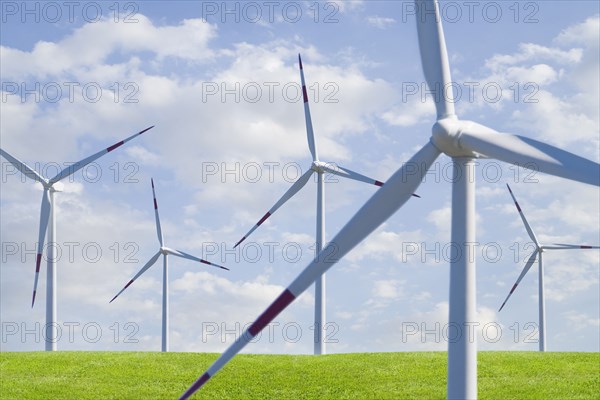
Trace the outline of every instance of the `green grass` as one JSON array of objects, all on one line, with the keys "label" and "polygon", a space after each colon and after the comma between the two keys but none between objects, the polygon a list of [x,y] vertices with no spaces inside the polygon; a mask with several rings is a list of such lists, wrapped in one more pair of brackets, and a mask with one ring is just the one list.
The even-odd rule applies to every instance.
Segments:
[{"label": "green grass", "polygon": [[[220,399],[250,398],[257,399],[445,399],[446,373],[446,352],[420,352],[415,353],[388,353],[346,354],[318,356],[258,355],[239,355],[217,375],[197,394],[197,398]],[[217,354],[176,353],[102,352],[12,353],[2,352],[0,356],[0,399],[145,399],[176,398],[217,358]],[[600,353],[480,352],[478,366],[479,398],[484,399],[600,399]]]}]

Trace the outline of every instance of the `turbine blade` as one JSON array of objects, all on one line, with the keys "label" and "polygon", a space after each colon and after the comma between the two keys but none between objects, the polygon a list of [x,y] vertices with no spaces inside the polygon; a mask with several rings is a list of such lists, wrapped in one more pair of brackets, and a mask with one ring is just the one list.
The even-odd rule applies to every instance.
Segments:
[{"label": "turbine blade", "polygon": [[267,213],[249,230],[247,234],[240,239],[234,246],[235,249],[239,245],[246,239],[261,225],[278,209],[286,202],[291,198],[300,190],[305,186],[308,181],[314,170],[310,169],[302,175],[288,190]]},{"label": "turbine blade", "polygon": [[555,244],[555,246],[543,246],[544,249],[560,250],[579,249],[600,249],[600,246],[581,245],[563,244]]},{"label": "turbine blade", "polygon": [[507,187],[516,207],[523,222],[530,238],[531,238],[539,249],[540,245],[535,234],[532,229],[525,216],[509,185],[507,183]]},{"label": "turbine blade", "polygon": [[27,165],[11,155],[2,149],[0,149],[0,154],[14,166],[24,175],[31,179],[42,183],[45,187],[48,181],[34,170]]},{"label": "turbine blade", "polygon": [[125,139],[82,160],[69,166],[62,170],[54,177],[50,179],[50,183],[53,184],[72,174],[104,155],[112,151],[131,140],[149,130],[155,126],[151,126]]},{"label": "turbine blade", "polygon": [[159,216],[158,207],[153,180],[151,177],[151,183],[153,195],[156,226],[158,239],[161,246],[163,246],[163,238],[160,221]]},{"label": "turbine blade", "polygon": [[416,11],[417,29],[422,67],[429,89],[435,93],[435,99],[437,114],[437,120],[454,116],[455,114],[453,99],[448,98],[446,91],[452,92],[451,79],[448,57],[443,29],[440,15],[438,2],[433,0],[415,0]]},{"label": "turbine blade", "polygon": [[366,176],[350,170],[341,166],[327,163],[327,164],[323,163],[321,166],[322,169],[327,172],[335,175],[354,180],[378,186],[383,186],[384,182],[370,178]]},{"label": "turbine blade", "polygon": [[157,260],[161,254],[159,250],[142,268],[124,287],[111,299],[109,303],[111,303],[124,291],[140,276],[153,265]]},{"label": "turbine blade", "polygon": [[515,135],[503,134],[475,123],[469,123],[462,131],[459,138],[459,143],[462,148],[470,150],[485,156],[537,171],[596,186],[600,186],[600,165],[594,162],[553,146],[528,138]]},{"label": "turbine blade", "polygon": [[194,256],[179,250],[170,249],[166,250],[171,254],[182,258],[191,260],[195,261],[222,269],[226,270],[230,270],[227,268],[222,266],[205,260]]},{"label": "turbine blade", "polygon": [[508,295],[502,304],[498,312],[500,312],[503,308],[508,300],[516,289],[518,285],[534,263],[539,250],[536,249],[532,255],[531,255],[526,264],[524,268],[518,278],[516,282],[513,286]]},{"label": "turbine blade", "polygon": [[305,117],[306,126],[308,142],[309,149],[312,155],[313,161],[318,161],[318,156],[316,142],[315,140],[311,117],[305,80],[302,61],[300,54],[298,56],[302,87]]},{"label": "turbine blade", "polygon": [[[375,185],[380,187],[384,185],[383,181],[376,180],[343,167],[338,165],[332,164],[327,164],[323,163],[320,167],[327,172],[335,175],[354,180],[366,183]],[[421,198],[420,196],[412,193],[412,196]]]},{"label": "turbine blade", "polygon": [[373,195],[370,199],[320,253],[300,274],[291,284],[225,352],[210,366],[208,370],[195,381],[179,399],[187,399],[211,378],[251,340],[281,312],[299,296],[320,276],[324,273],[400,208],[411,196],[440,152],[433,144],[428,143],[391,177],[385,185]]},{"label": "turbine blade", "polygon": [[38,242],[36,260],[36,266],[34,280],[34,284],[32,298],[32,307],[34,306],[37,290],[40,269],[42,258],[44,243],[47,231],[50,215],[51,210],[51,206],[49,190],[46,188],[44,188],[41,205],[40,220]]}]

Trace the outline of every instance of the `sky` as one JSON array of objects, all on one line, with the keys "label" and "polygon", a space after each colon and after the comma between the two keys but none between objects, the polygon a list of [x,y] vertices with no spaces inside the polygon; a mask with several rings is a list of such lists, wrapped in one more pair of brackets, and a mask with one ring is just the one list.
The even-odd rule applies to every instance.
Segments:
[{"label": "sky", "polygon": [[[171,256],[169,260],[171,351],[222,352],[291,282],[314,257],[316,182],[312,181],[236,250],[232,247],[310,165],[296,56],[302,55],[320,159],[384,181],[428,141],[436,113],[421,70],[412,2],[367,1],[289,2],[1,2],[1,147],[49,178],[70,162],[78,161],[149,126],[156,127],[64,180],[64,191],[56,194],[59,350],[159,351],[160,345],[162,270],[160,260],[110,305],[109,301],[158,250],[150,178],[154,179],[165,244],[230,268],[228,272]],[[598,162],[600,158],[599,4],[592,1],[493,2],[441,2],[452,75],[460,90],[455,94],[457,114],[496,129],[540,140]],[[417,191],[421,198],[414,198],[327,273],[327,348],[330,353],[443,350],[447,348],[451,182],[451,159],[441,155]],[[500,314],[498,310],[534,248],[505,187],[509,183],[540,242],[599,245],[600,194],[597,188],[489,160],[477,160],[477,338],[479,350],[537,350],[537,267],[533,267]],[[2,351],[44,350],[46,271],[43,264],[35,307],[31,305],[42,186],[24,178],[3,158],[0,198]],[[544,254],[548,351],[600,351],[600,251],[552,251]],[[244,352],[310,354],[313,347],[312,319],[314,296],[312,287],[272,323]],[[332,238],[378,188],[326,175],[326,238]]]}]

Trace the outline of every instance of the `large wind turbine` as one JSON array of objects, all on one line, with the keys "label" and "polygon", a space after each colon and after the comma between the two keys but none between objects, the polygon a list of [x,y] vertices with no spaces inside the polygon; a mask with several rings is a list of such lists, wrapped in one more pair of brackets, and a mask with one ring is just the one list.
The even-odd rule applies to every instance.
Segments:
[{"label": "large wind turbine", "polygon": [[[300,55],[298,57],[304,104],[305,119],[308,142],[308,146],[313,160],[311,166],[290,188],[260,220],[235,244],[234,249],[245,240],[277,210],[297,193],[306,185],[313,173],[317,173],[317,204],[316,227],[316,255],[322,250],[325,237],[324,208],[324,173],[331,173],[343,177],[379,186],[383,186],[383,183],[342,167],[319,161],[310,112],[302,61]],[[326,345],[322,336],[326,318],[326,288],[325,275],[323,274],[316,279],[315,286],[314,341],[314,354],[326,354]]]},{"label": "large wind turbine", "polygon": [[557,244],[550,246],[541,244],[537,238],[533,230],[528,222],[509,185],[507,184],[508,189],[529,236],[536,246],[535,250],[528,260],[524,268],[498,311],[501,311],[521,281],[533,265],[537,256],[538,262],[538,288],[539,322],[539,351],[543,352],[546,351],[546,336],[545,313],[544,278],[542,257],[542,253],[547,250],[563,250],[586,249],[598,249],[598,246],[563,244]]},{"label": "large wind turbine", "polygon": [[[48,231],[48,243],[56,244],[56,233],[54,199],[54,193],[62,191],[63,184],[59,182],[94,161],[154,127],[151,126],[113,145],[61,170],[57,175],[50,179],[44,177],[28,166],[0,148],[0,154],[19,170],[24,175],[42,184],[44,191],[42,198],[39,234],[36,261],[36,266],[32,299],[32,307],[34,306],[41,263],[46,234]],[[50,245],[47,250],[47,269],[45,347],[46,351],[57,351],[57,330],[53,329],[56,325],[56,316],[57,312],[56,299],[57,295],[56,290],[57,273],[54,246]]]},{"label": "large wind turbine", "polygon": [[157,234],[160,245],[159,250],[125,286],[110,300],[110,304],[140,276],[147,270],[155,264],[161,254],[163,255],[163,287],[162,310],[162,351],[165,352],[169,351],[169,325],[168,272],[168,264],[167,259],[168,255],[172,255],[216,267],[222,269],[227,270],[229,269],[191,255],[179,250],[171,249],[165,246],[159,217],[158,208],[153,180],[151,180]]},{"label": "large wind turbine", "polygon": [[[437,118],[429,141],[379,189],[331,241],[321,254],[334,254],[338,261],[392,215],[411,197],[438,156],[443,153],[451,157],[458,176],[452,183],[452,246],[450,270],[449,325],[461,329],[457,339],[448,342],[447,395],[448,399],[475,399],[477,395],[477,342],[469,333],[476,320],[475,260],[471,256],[475,242],[475,159],[481,156],[536,169],[541,172],[600,187],[600,165],[596,163],[542,142],[520,136],[504,134],[474,122],[458,119],[450,96],[445,93],[452,85],[448,58],[438,5],[434,0],[416,0],[417,27],[422,66],[429,88],[439,93],[436,99]],[[258,318],[187,390],[180,398],[186,399],[201,387],[282,311],[307,289],[314,281],[334,264],[334,260],[317,256]]]}]

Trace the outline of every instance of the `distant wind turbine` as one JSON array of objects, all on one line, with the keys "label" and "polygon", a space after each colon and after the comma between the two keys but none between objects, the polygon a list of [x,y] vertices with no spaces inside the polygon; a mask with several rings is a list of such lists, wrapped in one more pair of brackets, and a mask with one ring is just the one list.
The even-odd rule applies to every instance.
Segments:
[{"label": "distant wind turbine", "polygon": [[477,341],[467,333],[476,319],[476,301],[475,258],[469,257],[476,242],[475,225],[475,158],[484,157],[536,169],[541,172],[600,187],[600,165],[596,163],[545,143],[524,137],[498,132],[475,122],[459,119],[455,113],[454,104],[451,94],[453,87],[438,2],[433,0],[416,0],[415,5],[417,28],[422,67],[429,88],[438,94],[436,101],[437,118],[432,128],[432,134],[424,146],[405,164],[390,177],[383,187],[376,192],[320,253],[329,257],[317,256],[234,343],[182,394],[181,399],[187,399],[204,385],[274,319],[306,290],[315,281],[345,255],[368,236],[407,202],[421,183],[427,172],[441,153],[451,156],[458,177],[452,183],[451,251],[448,324],[461,329],[459,337],[448,342],[447,399],[477,399]]},{"label": "distant wind turbine", "polygon": [[179,250],[175,250],[164,246],[164,242],[160,222],[158,208],[153,180],[151,178],[155,216],[157,234],[160,245],[159,250],[125,286],[110,300],[110,304],[141,275],[156,263],[161,254],[163,255],[163,287],[162,310],[162,351],[165,352],[169,351],[169,306],[168,273],[168,264],[167,259],[168,255],[172,255],[194,261],[226,270],[229,269],[224,267],[196,257]]},{"label": "distant wind turbine", "polygon": [[533,265],[537,256],[538,262],[538,291],[539,313],[539,351],[543,352],[546,351],[546,343],[545,306],[544,283],[544,277],[542,257],[542,253],[547,250],[563,250],[586,249],[599,249],[599,246],[563,244],[557,244],[550,246],[541,244],[537,238],[533,230],[527,220],[509,185],[507,184],[508,189],[529,236],[537,248],[530,257],[521,273],[498,311],[501,311],[521,281]]},{"label": "distant wind turbine", "polygon": [[[317,204],[316,227],[316,255],[322,250],[325,239],[324,204],[324,173],[331,173],[346,178],[382,187],[382,182],[365,176],[342,167],[333,165],[319,160],[317,148],[312,123],[302,61],[300,55],[298,57],[304,104],[305,119],[309,149],[313,160],[310,167],[257,223],[235,244],[234,248],[238,246],[245,240],[277,210],[297,193],[306,185],[313,173],[317,173]],[[325,328],[326,314],[326,288],[325,275],[323,274],[315,282],[314,341],[314,354],[326,354],[326,344],[323,339],[323,332]]]},{"label": "distant wind turbine", "polygon": [[[63,185],[60,181],[94,161],[154,127],[151,126],[113,145],[61,170],[57,175],[50,179],[43,177],[34,170],[5,151],[0,148],[0,154],[14,166],[24,175],[42,184],[44,191],[42,198],[39,233],[34,284],[32,298],[32,308],[35,302],[39,275],[46,235],[48,231],[48,243],[52,244],[56,243],[56,232],[54,198],[54,193],[62,191]],[[57,273],[54,246],[48,246],[47,254],[46,316],[45,347],[46,351],[57,351],[57,342],[56,317],[57,312],[56,301],[57,294],[56,289]]]}]

